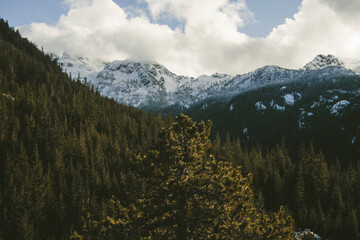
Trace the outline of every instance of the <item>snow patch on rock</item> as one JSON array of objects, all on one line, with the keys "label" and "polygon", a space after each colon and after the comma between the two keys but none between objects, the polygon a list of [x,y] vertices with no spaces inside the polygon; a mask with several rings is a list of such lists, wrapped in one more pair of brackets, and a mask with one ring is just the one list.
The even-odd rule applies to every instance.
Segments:
[{"label": "snow patch on rock", "polygon": [[232,103],[229,108],[230,111],[233,111],[234,109],[234,105]]},{"label": "snow patch on rock", "polygon": [[255,107],[257,111],[262,111],[267,109],[267,107],[260,101],[259,101],[255,103]]},{"label": "snow patch on rock", "polygon": [[344,109],[349,105],[350,105],[350,102],[346,100],[341,100],[331,107],[330,112],[333,115],[338,116],[340,113],[339,112]]},{"label": "snow patch on rock", "polygon": [[272,108],[278,111],[285,111],[285,106],[281,106],[277,104],[275,104],[271,107],[274,107]]},{"label": "snow patch on rock", "polygon": [[295,99],[293,94],[285,94],[287,95],[283,96],[286,105],[290,105],[291,106],[295,104]]}]

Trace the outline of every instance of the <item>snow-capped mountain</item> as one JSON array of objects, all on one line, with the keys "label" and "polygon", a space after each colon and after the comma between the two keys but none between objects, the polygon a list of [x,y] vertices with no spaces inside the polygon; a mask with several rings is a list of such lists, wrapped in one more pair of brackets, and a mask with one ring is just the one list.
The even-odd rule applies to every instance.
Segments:
[{"label": "snow-capped mountain", "polygon": [[350,59],[346,59],[338,58],[333,55],[325,55],[319,54],[321,55],[316,56],[313,60],[306,64],[302,69],[302,70],[306,71],[313,70],[317,70],[326,68],[331,67],[337,67],[345,69],[350,70],[357,74],[360,74],[360,60]]},{"label": "snow-capped mountain", "polygon": [[[250,144],[259,143],[263,146],[272,146],[273,143],[280,142],[283,136],[292,146],[297,146],[302,142],[313,143],[320,149],[325,150],[328,158],[334,160],[335,156],[343,156],[348,159],[357,160],[360,156],[360,76],[342,68],[332,67],[309,71],[297,78],[272,84],[265,84],[241,93],[229,99],[208,99],[193,105],[188,109],[181,111],[198,121],[211,119],[213,123],[213,132],[218,132],[223,139],[229,133],[236,137],[240,137],[241,143]],[[174,113],[178,115],[179,111]]]},{"label": "snow-capped mountain", "polygon": [[[343,156],[350,159],[359,157],[360,151],[360,107],[360,62],[353,60],[343,60],[330,55],[320,55],[300,69],[287,69],[276,66],[265,66],[248,73],[234,76],[225,74],[216,74],[194,78],[176,75],[160,64],[148,61],[135,61],[131,60],[115,61],[97,69],[86,59],[74,58],[66,54],[59,61],[62,67],[75,78],[80,74],[82,80],[87,79],[88,83],[93,85],[102,95],[112,98],[121,103],[145,109],[149,109],[164,113],[170,112],[175,115],[181,112],[189,115],[196,120],[212,119],[214,132],[219,132],[223,137],[228,131],[241,137],[244,142],[258,141],[267,146],[280,141],[281,136],[285,136],[292,144],[297,145],[302,141],[306,142],[314,137],[308,136],[317,136],[318,147],[327,151],[330,156]],[[334,141],[339,143],[335,148]]]},{"label": "snow-capped mountain", "polygon": [[84,78],[91,79],[96,79],[96,77],[97,73],[103,69],[106,65],[107,64],[101,61],[97,60],[95,60],[91,61],[91,60],[80,57],[74,57],[69,54],[65,52],[64,52],[61,58],[57,57],[59,56],[53,55],[53,57],[57,60],[60,65],[70,76],[71,73],[72,78],[76,78],[80,77],[81,80],[84,80]]},{"label": "snow-capped mountain", "polygon": [[307,70],[316,70],[325,68],[330,67],[340,67],[345,68],[345,63],[339,59],[332,55],[326,55],[328,56],[322,55],[318,55],[310,62],[305,65],[302,69],[306,71]]},{"label": "snow-capped mountain", "polygon": [[266,85],[290,81],[313,74],[326,78],[342,75],[352,75],[360,73],[360,61],[344,61],[337,58],[332,55],[319,55],[313,60],[300,69],[296,70],[285,69],[277,66],[266,66],[246,74],[233,76],[225,74],[214,74],[210,76],[201,76],[197,78],[193,78],[184,76],[178,76],[170,71],[160,64],[148,61],[135,61],[131,60],[119,61],[115,61],[106,65],[100,62],[93,63],[86,59],[72,57],[66,53],[58,60],[63,68],[75,78],[80,75],[81,79],[85,79],[99,91],[103,95],[114,99],[120,103],[140,108],[157,110],[171,106],[176,106],[183,110],[194,104],[209,98],[217,98],[228,99],[240,93]]},{"label": "snow-capped mountain", "polygon": [[95,79],[90,78],[92,82],[100,92],[102,94],[114,99],[118,102],[137,107],[146,108],[153,107],[158,108],[164,105],[166,106],[170,104],[172,93],[177,89],[179,85],[190,81],[191,78],[175,75],[163,66],[159,64],[147,61],[140,61],[136,62],[128,60],[123,61],[115,61],[109,64],[101,71],[97,75]]}]

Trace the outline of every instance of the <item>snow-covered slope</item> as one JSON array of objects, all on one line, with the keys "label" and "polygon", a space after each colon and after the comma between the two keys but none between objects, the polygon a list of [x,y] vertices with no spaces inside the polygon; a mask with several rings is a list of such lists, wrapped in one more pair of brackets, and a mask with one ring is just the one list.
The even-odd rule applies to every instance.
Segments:
[{"label": "snow-covered slope", "polygon": [[179,85],[183,84],[191,80],[191,78],[176,75],[168,70],[163,66],[159,64],[147,61],[138,61],[136,62],[128,60],[123,61],[115,61],[109,64],[101,71],[97,74],[96,79],[92,79],[92,82],[100,92],[104,95],[114,99],[118,102],[137,107],[148,108],[158,108],[169,105],[171,100],[171,94],[177,89]]},{"label": "snow-covered slope", "polygon": [[241,75],[233,76],[225,74],[216,74],[209,76],[201,76],[197,78],[193,78],[182,76],[178,76],[170,71],[160,64],[148,61],[135,61],[131,60],[119,61],[115,61],[106,65],[100,62],[91,62],[86,59],[72,57],[65,53],[59,60],[63,68],[75,78],[80,75],[82,79],[86,78],[89,83],[91,84],[103,95],[114,99],[120,103],[137,107],[154,110],[174,106],[182,108],[187,108],[194,104],[209,98],[217,98],[228,99],[242,92],[267,85],[290,81],[306,76],[311,77],[311,75],[321,76],[324,78],[333,77],[339,75],[353,75],[360,72],[360,62],[352,61],[343,61],[331,55],[319,55],[313,60],[300,69],[296,70],[285,69],[277,66],[266,66],[249,73]]},{"label": "snow-covered slope", "polygon": [[338,58],[332,55],[326,55],[328,56],[322,55],[318,55],[311,61],[305,65],[305,66],[301,69],[305,71],[312,70],[317,70],[326,68],[331,67],[337,67],[345,69],[350,70],[357,74],[360,74],[360,60],[350,59],[346,59]]},{"label": "snow-covered slope", "polygon": [[328,56],[322,55],[318,55],[311,61],[305,65],[302,69],[306,71],[307,70],[316,70],[325,68],[330,67],[340,67],[345,68],[345,66],[344,62],[332,55],[326,55]]},{"label": "snow-covered slope", "polygon": [[[275,84],[266,84],[243,92],[229,99],[207,99],[181,111],[197,121],[208,119],[212,119],[214,132],[219,132],[220,137],[225,137],[227,132],[234,136],[240,136],[242,142],[246,144],[261,143],[267,146],[280,141],[282,137],[296,146],[303,142],[316,140],[317,144],[321,144],[320,148],[326,150],[329,158],[342,155],[355,159],[359,159],[360,153],[360,76],[342,68],[333,66],[326,68],[308,71],[295,71],[300,76],[290,80],[280,81],[275,80]],[[175,110],[174,115],[181,113]]]},{"label": "snow-covered slope", "polygon": [[93,60],[93,61],[79,57],[74,57],[65,52],[64,52],[62,56],[60,57],[54,55],[61,67],[70,75],[75,79],[79,77],[83,81],[85,78],[91,80],[89,81],[96,79],[96,77],[97,73],[103,69],[106,65],[107,64],[98,60]]}]

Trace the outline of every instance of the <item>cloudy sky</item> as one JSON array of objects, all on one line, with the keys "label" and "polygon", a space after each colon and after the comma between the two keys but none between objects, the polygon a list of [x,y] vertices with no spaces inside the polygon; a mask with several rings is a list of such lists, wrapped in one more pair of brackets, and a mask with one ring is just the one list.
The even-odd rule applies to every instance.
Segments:
[{"label": "cloudy sky", "polygon": [[0,2],[0,16],[8,20],[10,24],[17,27],[21,33],[39,46],[43,46],[46,51],[60,55],[65,51],[73,55],[106,61],[129,59],[144,59],[159,62],[177,74],[196,76],[203,74],[211,74],[216,72],[233,74],[244,73],[265,65],[278,65],[289,68],[299,68],[319,54],[332,54],[344,58],[360,59],[360,0],[180,0],[26,0],[6,0]]}]

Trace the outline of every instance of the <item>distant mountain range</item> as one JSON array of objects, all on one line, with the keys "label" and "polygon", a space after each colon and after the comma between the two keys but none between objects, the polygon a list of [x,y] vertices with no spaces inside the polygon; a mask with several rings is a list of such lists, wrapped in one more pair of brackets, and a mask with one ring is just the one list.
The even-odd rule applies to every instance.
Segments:
[{"label": "distant mountain range", "polygon": [[197,121],[209,119],[213,121],[213,134],[219,133],[221,138],[225,138],[226,132],[235,137],[239,137],[245,145],[253,145],[259,143],[265,147],[269,147],[285,138],[289,147],[295,152],[300,143],[313,143],[316,148],[323,151],[330,161],[335,161],[336,156],[349,161],[358,159],[360,155],[360,61],[339,59],[332,55],[319,55],[303,67],[297,70],[285,69],[278,66],[266,66],[245,74],[235,76],[224,74],[217,74],[195,78],[183,76],[178,76],[159,64],[147,61],[117,61],[107,64],[89,64],[87,60],[71,57],[65,53],[58,61],[66,72],[94,86],[101,94],[124,104],[165,114],[170,113],[174,115],[181,113],[188,114]]},{"label": "distant mountain range", "polygon": [[350,60],[341,60],[332,55],[319,55],[313,60],[300,69],[295,70],[287,69],[276,66],[265,66],[249,73],[234,76],[225,74],[214,74],[210,76],[202,76],[195,78],[183,76],[179,76],[171,72],[165,67],[157,63],[148,61],[134,61],[130,60],[116,61],[107,64],[100,62],[95,63],[86,59],[73,57],[65,53],[58,61],[66,72],[72,75],[73,79],[79,77],[83,81],[85,80],[92,85],[103,95],[113,99],[120,103],[140,108],[158,111],[170,107],[183,111],[198,103],[208,99],[218,98],[230,100],[233,97],[244,92],[271,84],[284,83],[293,81],[306,76],[316,75],[324,79],[339,76],[351,76],[360,74],[360,61]]},{"label": "distant mountain range", "polygon": [[329,161],[335,161],[336,157],[356,162],[360,156],[360,76],[338,67],[330,67],[317,70],[313,70],[295,79],[265,85],[245,91],[229,99],[212,98],[195,104],[182,112],[191,116],[197,121],[211,119],[213,123],[213,133],[219,133],[223,140],[228,132],[231,137],[239,137],[245,145],[261,144],[265,148],[280,142],[283,137],[286,141],[288,146],[296,153],[298,147],[301,143],[312,144],[319,150],[323,151]]}]

